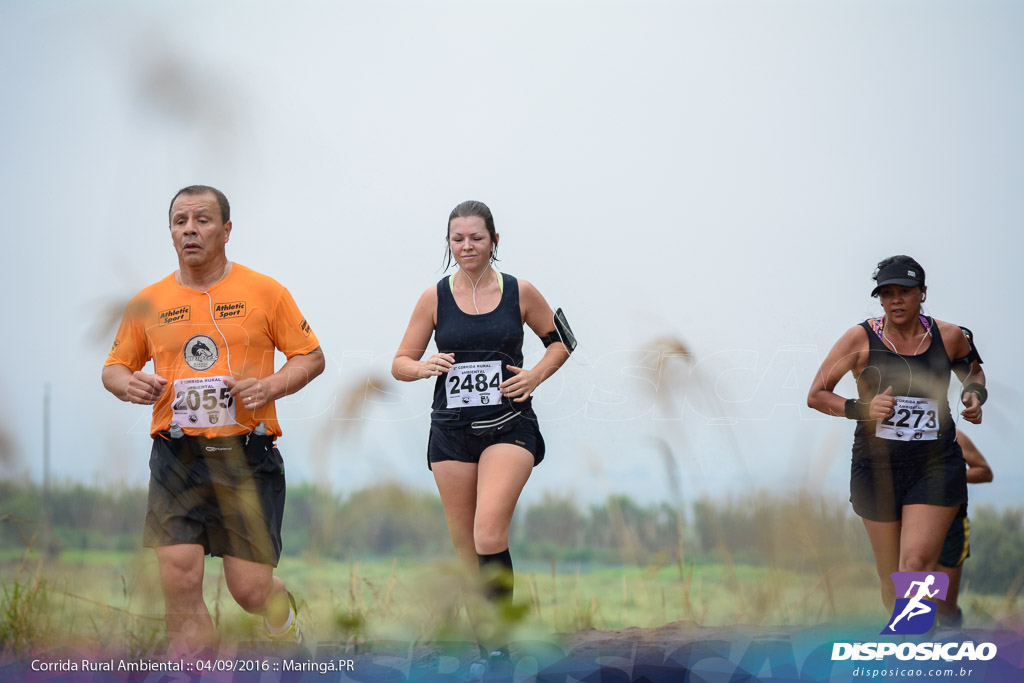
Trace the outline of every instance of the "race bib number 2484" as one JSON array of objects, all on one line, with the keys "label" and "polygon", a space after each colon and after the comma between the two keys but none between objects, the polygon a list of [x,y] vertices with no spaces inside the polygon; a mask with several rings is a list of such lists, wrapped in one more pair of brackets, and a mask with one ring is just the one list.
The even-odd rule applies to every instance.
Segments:
[{"label": "race bib number 2484", "polygon": [[499,404],[501,400],[499,386],[501,382],[501,361],[487,361],[485,362],[463,363],[456,364],[448,371],[446,380],[447,408],[474,407]]}]

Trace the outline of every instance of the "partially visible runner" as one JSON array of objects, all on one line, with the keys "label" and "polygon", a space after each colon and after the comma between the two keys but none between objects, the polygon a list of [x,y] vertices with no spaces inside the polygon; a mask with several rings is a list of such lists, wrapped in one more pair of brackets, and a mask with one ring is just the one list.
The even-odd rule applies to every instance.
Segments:
[{"label": "partially visible runner", "polygon": [[[230,207],[224,194],[208,186],[189,186],[175,194],[169,210],[170,235],[178,257],[179,269],[136,295],[128,305],[102,373],[103,386],[123,401],[153,406],[151,472],[143,544],[156,550],[172,654],[186,654],[217,645],[214,627],[203,597],[204,555],[222,556],[225,582],[232,596],[245,611],[263,616],[268,637],[281,643],[301,643],[294,598],[273,573],[281,554],[281,526],[285,495],[284,463],[274,441],[281,433],[273,401],[299,390],[324,370],[324,358],[318,341],[287,290],[271,278],[227,260],[225,246],[231,234]],[[274,349],[286,354],[288,360],[274,372]],[[152,359],[154,373],[141,371]]]},{"label": "partially visible runner", "polygon": [[[962,625],[963,615],[958,603],[962,566],[965,559],[970,556],[970,528],[966,504],[961,507],[948,532],[939,559],[938,569],[949,576],[949,586],[946,599],[938,602],[937,619],[940,626],[958,628]],[[993,481],[993,473],[987,461],[975,445],[962,430],[957,429],[957,440],[961,447],[967,466],[966,478],[968,484],[987,483]]]},{"label": "partially visible runner", "polygon": [[[883,601],[891,611],[896,593],[889,574],[898,571],[935,571],[944,538],[960,507],[967,502],[965,465],[947,398],[951,369],[963,383],[961,416],[970,423],[982,423],[982,404],[986,401],[985,376],[970,330],[922,315],[921,308],[927,294],[924,269],[913,258],[901,255],[880,261],[874,275],[876,285],[870,294],[879,298],[885,315],[867,320],[849,329],[830,350],[810,388],[807,405],[828,415],[843,416],[856,421],[851,468],[851,503],[866,528],[873,550]],[[846,399],[833,392],[838,382],[849,371],[856,379],[858,398]]]},{"label": "partially visible runner", "polygon": [[[450,214],[447,231],[448,257],[459,265],[455,273],[427,289],[420,297],[393,362],[392,375],[403,382],[436,377],[426,460],[438,487],[454,547],[463,564],[482,573],[491,600],[511,600],[514,586],[513,566],[509,548],[509,529],[518,498],[534,467],[544,459],[545,447],[530,400],[536,388],[565,362],[571,350],[559,339],[551,308],[534,285],[493,269],[499,238],[490,209],[481,202],[469,201],[459,204]],[[530,370],[523,367],[524,322],[548,347],[542,359]],[[433,333],[438,351],[421,361]]]}]

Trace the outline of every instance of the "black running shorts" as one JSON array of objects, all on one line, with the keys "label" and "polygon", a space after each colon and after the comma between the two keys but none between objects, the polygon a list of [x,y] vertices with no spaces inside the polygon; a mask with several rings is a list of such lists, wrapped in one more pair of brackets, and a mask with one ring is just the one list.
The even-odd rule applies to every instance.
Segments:
[{"label": "black running shorts", "polygon": [[188,436],[172,439],[166,432],[155,436],[150,461],[151,475],[143,545],[150,547],[183,544],[199,544],[212,556],[228,556],[276,566],[281,554],[281,529],[285,497],[285,477],[283,461],[270,436],[247,435],[212,439]]},{"label": "black running shorts", "polygon": [[428,470],[432,463],[449,460],[473,463],[478,463],[484,450],[490,446],[497,444],[509,444],[519,446],[530,452],[534,457],[534,467],[544,459],[545,445],[534,414],[521,414],[506,421],[494,420],[489,422],[501,422],[497,425],[475,428],[471,426],[447,428],[432,423],[428,440],[427,457]]},{"label": "black running shorts", "polygon": [[967,503],[966,466],[958,447],[955,455],[944,457],[928,457],[890,464],[872,463],[857,460],[851,461],[851,500],[855,513],[866,519],[881,522],[890,522],[901,520],[903,505],[926,504],[938,506],[959,506]]},{"label": "black running shorts", "polygon": [[970,527],[966,512],[966,506],[962,506],[960,512],[951,525],[946,537],[939,559],[939,564],[948,567],[959,567],[970,554],[969,538],[970,534]]}]

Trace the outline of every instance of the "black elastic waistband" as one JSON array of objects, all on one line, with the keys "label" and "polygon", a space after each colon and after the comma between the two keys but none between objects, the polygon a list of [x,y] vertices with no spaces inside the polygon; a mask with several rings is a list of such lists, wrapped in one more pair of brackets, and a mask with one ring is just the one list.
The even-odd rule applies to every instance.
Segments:
[{"label": "black elastic waistband", "polygon": [[273,440],[274,436],[270,434],[258,435],[252,432],[237,435],[218,437],[207,437],[196,435],[184,434],[178,437],[172,436],[169,431],[164,431],[158,432],[157,436],[161,437],[167,441],[181,443],[192,443],[200,445],[204,445],[227,447],[232,447],[238,445],[245,445],[254,440]]}]

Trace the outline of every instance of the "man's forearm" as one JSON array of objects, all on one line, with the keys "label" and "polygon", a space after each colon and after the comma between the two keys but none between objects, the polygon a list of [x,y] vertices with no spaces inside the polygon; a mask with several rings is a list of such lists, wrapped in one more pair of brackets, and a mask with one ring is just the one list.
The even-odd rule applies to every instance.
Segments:
[{"label": "man's forearm", "polygon": [[295,393],[300,390],[316,377],[322,373],[325,367],[325,359],[319,347],[307,354],[293,356],[274,374],[261,381],[267,388],[272,400],[276,400],[285,396]]}]

